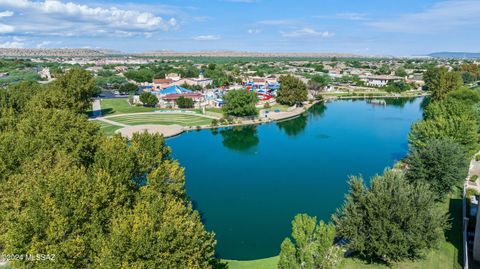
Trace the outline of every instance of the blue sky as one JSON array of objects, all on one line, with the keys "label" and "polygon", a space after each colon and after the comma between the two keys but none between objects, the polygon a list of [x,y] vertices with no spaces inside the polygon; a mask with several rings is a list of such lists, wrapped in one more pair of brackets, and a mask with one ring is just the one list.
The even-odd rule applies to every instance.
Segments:
[{"label": "blue sky", "polygon": [[427,0],[298,0],[294,1],[278,0],[218,0],[116,1],[50,0],[45,1],[23,0],[0,0],[0,47],[58,48],[69,47],[105,48],[131,52],[158,50],[193,51],[206,50],[223,50],[269,52],[340,52],[370,55],[418,55],[438,51],[480,51],[480,0],[445,0],[441,1]]}]

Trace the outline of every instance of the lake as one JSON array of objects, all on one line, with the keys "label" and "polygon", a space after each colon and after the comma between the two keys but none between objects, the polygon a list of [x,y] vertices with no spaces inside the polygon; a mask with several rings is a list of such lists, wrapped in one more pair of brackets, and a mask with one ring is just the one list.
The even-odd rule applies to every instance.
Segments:
[{"label": "lake", "polygon": [[306,213],[328,222],[337,207],[341,207],[347,188],[348,175],[362,175],[368,179],[404,157],[408,150],[407,138],[411,125],[422,117],[421,98],[411,99],[387,99],[387,105],[378,105],[365,100],[344,100],[314,105],[305,115],[286,121],[255,126],[189,132],[167,140],[167,144],[172,147],[174,157],[185,167],[187,192],[195,207],[200,213],[207,229],[216,233],[218,256],[225,259],[248,260],[278,255],[281,241],[291,233],[291,221],[297,213]]}]

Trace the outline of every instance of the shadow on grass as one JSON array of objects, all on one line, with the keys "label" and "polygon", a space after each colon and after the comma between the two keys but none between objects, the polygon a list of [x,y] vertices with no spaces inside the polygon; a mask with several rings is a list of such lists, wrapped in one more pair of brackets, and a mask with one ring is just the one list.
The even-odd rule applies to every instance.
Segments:
[{"label": "shadow on grass", "polygon": [[113,113],[115,111],[111,108],[105,108],[107,109],[96,110],[94,111],[90,110],[86,112],[88,117],[91,118],[97,117],[100,116],[104,115],[103,116]]},{"label": "shadow on grass", "polygon": [[451,223],[451,228],[445,231],[445,235],[446,241],[452,244],[456,249],[456,259],[459,264],[463,264],[462,258],[463,256],[463,250],[462,243],[463,239],[462,232],[462,198],[456,197],[449,200],[449,212]]}]

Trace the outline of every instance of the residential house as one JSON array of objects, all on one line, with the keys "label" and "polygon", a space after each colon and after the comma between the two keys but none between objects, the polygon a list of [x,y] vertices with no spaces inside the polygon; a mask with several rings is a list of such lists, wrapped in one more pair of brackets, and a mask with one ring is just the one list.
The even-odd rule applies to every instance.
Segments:
[{"label": "residential house", "polygon": [[364,81],[366,86],[377,87],[384,87],[391,81],[398,81],[402,79],[402,78],[394,76],[386,75],[374,75],[370,76],[360,76],[360,78],[363,82]]},{"label": "residential house", "polygon": [[174,81],[171,79],[154,79],[153,82],[152,88],[154,91],[158,91],[169,87],[173,84]]}]

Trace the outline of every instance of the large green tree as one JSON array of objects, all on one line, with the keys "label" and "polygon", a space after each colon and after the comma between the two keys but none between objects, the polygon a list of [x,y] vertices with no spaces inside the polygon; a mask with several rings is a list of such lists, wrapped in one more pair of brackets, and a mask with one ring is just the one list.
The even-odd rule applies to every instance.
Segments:
[{"label": "large green tree", "polygon": [[362,178],[352,177],[349,183],[349,192],[342,208],[332,217],[337,229],[337,235],[348,240],[347,247],[369,260],[379,260],[387,262],[394,262],[422,257],[425,252],[438,244],[442,237],[447,224],[447,217],[443,209],[436,205],[428,186],[424,184],[410,184],[405,178],[403,172],[394,170],[386,170],[383,175],[373,177],[370,188],[364,185]]},{"label": "large green tree", "polygon": [[[2,99],[0,110],[0,191],[0,253],[41,254],[54,255],[54,260],[24,260],[12,262],[12,266],[22,268],[205,268],[212,268],[214,263],[214,235],[206,231],[199,216],[186,196],[184,170],[170,155],[170,151],[161,135],[135,134],[130,141],[118,135],[110,138],[104,136],[100,131],[98,125],[88,120],[79,107],[66,103],[44,103],[33,112],[32,108],[40,101],[51,101],[44,94],[51,87],[55,92],[57,85],[51,84],[34,95],[31,99]],[[66,82],[70,86],[76,83]],[[69,78],[75,80],[76,76]]]},{"label": "large green tree", "polygon": [[426,142],[426,147],[414,148],[405,160],[407,166],[406,177],[409,181],[414,183],[423,182],[429,184],[434,195],[440,199],[444,197],[451,191],[453,187],[461,183],[467,176],[469,164],[466,152],[462,146],[450,139],[433,139]]},{"label": "large green tree", "polygon": [[311,90],[311,92],[314,97],[318,97],[319,92],[323,91],[323,89],[331,83],[331,79],[329,76],[325,75],[314,75],[308,82],[307,87],[310,92]]},{"label": "large green tree", "polygon": [[193,99],[184,97],[185,96],[180,96],[176,101],[177,106],[180,108],[192,108],[194,107],[194,103]]},{"label": "large green tree", "polygon": [[278,269],[314,269],[331,268],[339,261],[340,255],[339,249],[333,245],[335,236],[335,227],[331,224],[327,224],[322,221],[318,223],[316,217],[311,217],[306,214],[298,214],[292,222],[292,239],[288,238],[284,239],[281,245],[280,257],[278,265]]},{"label": "large green tree", "polygon": [[287,75],[285,76],[281,76],[279,80],[281,86],[278,90],[276,99],[279,103],[291,106],[296,105],[300,105],[308,99],[308,94],[306,85],[299,79],[291,75]]},{"label": "large green tree", "polygon": [[242,90],[231,90],[226,93],[223,98],[224,102],[222,109],[224,114],[234,116],[255,116],[259,113],[256,108],[256,104],[258,101],[258,96],[253,92]]},{"label": "large green tree", "polygon": [[471,154],[477,149],[479,137],[477,131],[479,130],[478,119],[472,106],[461,101],[450,98],[445,99],[447,100],[430,102],[425,109],[424,114],[424,119],[414,124],[409,135],[410,144],[416,147],[423,147],[427,145],[427,141],[436,138],[449,138],[466,148]]},{"label": "large green tree", "polygon": [[92,74],[85,70],[76,68],[68,71],[53,82],[50,86],[45,88],[41,93],[36,95],[33,109],[37,107],[49,108],[70,109],[79,112],[83,112],[90,108],[94,96],[100,92],[96,85],[96,81]]},{"label": "large green tree", "polygon": [[153,94],[148,92],[142,92],[139,97],[139,99],[143,104],[144,106],[148,106],[153,107],[157,105],[159,101],[157,97]]},{"label": "large green tree", "polygon": [[448,92],[459,89],[463,85],[463,81],[461,75],[457,72],[449,72],[446,67],[442,67],[438,68],[429,68],[424,74],[424,80],[428,90],[432,92],[432,98],[435,100],[441,100],[445,98]]}]

